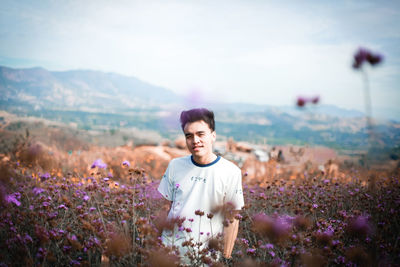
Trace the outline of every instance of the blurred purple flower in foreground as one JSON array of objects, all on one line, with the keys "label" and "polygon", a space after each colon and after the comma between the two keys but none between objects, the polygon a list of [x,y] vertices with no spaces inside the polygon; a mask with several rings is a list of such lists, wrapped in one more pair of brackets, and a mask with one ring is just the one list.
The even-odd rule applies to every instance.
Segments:
[{"label": "blurred purple flower in foreground", "polygon": [[97,167],[101,169],[103,169],[107,168],[107,164],[103,163],[101,159],[96,159],[98,160],[95,160],[91,166],[92,169]]},{"label": "blurred purple flower in foreground", "polygon": [[305,105],[306,101],[307,100],[302,97],[298,97],[297,100],[297,106],[299,107],[303,107]]},{"label": "blurred purple flower in foreground", "polygon": [[306,97],[299,96],[297,99],[296,105],[301,108],[305,106],[307,103],[318,104],[318,103],[320,99],[320,97],[319,96],[315,96],[310,98],[306,98]]},{"label": "blurred purple flower in foreground", "polygon": [[371,64],[372,66],[377,64],[383,61],[383,56],[379,54],[375,53],[373,53],[367,49],[363,48],[359,48],[357,52],[355,53],[354,57],[353,68],[358,69],[360,69],[365,61]]},{"label": "blurred purple flower in foreground", "polygon": [[348,223],[347,231],[351,234],[357,237],[364,238],[370,234],[371,232],[371,227],[369,223],[368,218],[367,216],[359,216],[350,220],[349,225]]},{"label": "blurred purple flower in foreground", "polygon": [[313,104],[317,104],[319,101],[319,96],[316,96],[310,99]]},{"label": "blurred purple flower in foreground", "polygon": [[288,237],[289,232],[292,227],[294,218],[288,215],[276,215],[272,217],[262,213],[260,213],[253,216],[253,230],[261,234],[268,237],[272,242],[278,242]]}]

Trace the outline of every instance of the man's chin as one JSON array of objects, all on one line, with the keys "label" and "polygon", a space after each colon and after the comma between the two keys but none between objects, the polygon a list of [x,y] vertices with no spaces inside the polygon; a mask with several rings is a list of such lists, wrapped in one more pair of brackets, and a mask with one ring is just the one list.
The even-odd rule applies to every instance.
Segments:
[{"label": "man's chin", "polygon": [[202,152],[204,151],[199,150],[201,151],[190,151],[193,153],[191,153],[193,157],[197,158],[201,158],[206,154]]},{"label": "man's chin", "polygon": [[203,153],[202,153],[198,151],[192,151],[192,155],[195,157],[199,157],[203,156]]},{"label": "man's chin", "polygon": [[203,149],[201,148],[195,148],[197,149],[193,149],[191,150],[192,154],[203,154]]}]

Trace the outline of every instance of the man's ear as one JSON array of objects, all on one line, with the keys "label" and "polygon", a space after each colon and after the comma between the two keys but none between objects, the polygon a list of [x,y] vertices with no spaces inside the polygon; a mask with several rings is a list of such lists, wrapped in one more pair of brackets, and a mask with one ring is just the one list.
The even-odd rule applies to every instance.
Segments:
[{"label": "man's ear", "polygon": [[216,133],[214,130],[212,133],[212,139],[214,143],[216,140]]}]

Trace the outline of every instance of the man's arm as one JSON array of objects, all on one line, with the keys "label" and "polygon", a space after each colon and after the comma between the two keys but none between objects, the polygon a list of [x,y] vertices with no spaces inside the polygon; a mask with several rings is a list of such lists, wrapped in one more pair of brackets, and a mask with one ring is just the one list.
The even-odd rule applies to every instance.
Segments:
[{"label": "man's arm", "polygon": [[230,224],[224,227],[224,257],[230,259],[236,239],[238,234],[239,224],[238,216],[242,207],[244,207],[244,202],[242,184],[242,177],[241,170],[236,167],[235,175],[232,176],[228,185],[224,201],[227,205],[225,208],[224,217],[229,220]]},{"label": "man's arm", "polygon": [[232,218],[233,222],[228,225],[229,226],[224,227],[224,257],[227,258],[231,258],[231,254],[233,250],[234,245],[237,237],[239,225],[239,220],[235,219],[237,218]]}]

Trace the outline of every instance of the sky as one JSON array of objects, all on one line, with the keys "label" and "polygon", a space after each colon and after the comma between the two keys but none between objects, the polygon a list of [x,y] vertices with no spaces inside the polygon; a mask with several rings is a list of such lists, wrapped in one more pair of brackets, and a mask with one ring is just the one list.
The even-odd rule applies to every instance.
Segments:
[{"label": "sky", "polygon": [[0,65],[16,68],[42,67],[52,71],[87,69],[117,73],[138,78],[149,83],[167,88],[185,96],[195,96],[205,102],[210,101],[238,102],[277,106],[292,106],[298,96],[319,96],[322,104],[330,104],[349,109],[365,110],[363,73],[351,67],[354,54],[360,46],[383,55],[384,62],[374,67],[365,64],[362,69],[367,73],[372,97],[373,115],[400,119],[400,5],[400,1],[317,1],[276,1],[258,0],[202,1],[186,0],[182,1],[88,0],[84,1],[74,0],[12,1],[0,0]]}]

